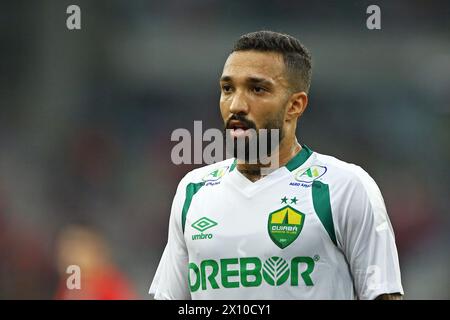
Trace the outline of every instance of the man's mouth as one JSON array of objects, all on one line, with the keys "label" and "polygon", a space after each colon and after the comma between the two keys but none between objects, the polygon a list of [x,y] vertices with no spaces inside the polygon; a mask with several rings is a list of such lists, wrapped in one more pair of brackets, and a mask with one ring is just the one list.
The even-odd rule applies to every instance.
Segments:
[{"label": "man's mouth", "polygon": [[227,128],[230,132],[231,137],[236,138],[240,138],[247,137],[250,135],[251,131],[249,130],[250,128],[247,124],[241,121],[237,120],[231,120]]}]

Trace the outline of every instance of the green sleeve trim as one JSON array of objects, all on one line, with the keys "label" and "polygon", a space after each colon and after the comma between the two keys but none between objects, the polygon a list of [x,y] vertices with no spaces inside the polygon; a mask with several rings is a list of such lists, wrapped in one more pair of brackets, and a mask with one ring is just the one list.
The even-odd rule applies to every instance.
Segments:
[{"label": "green sleeve trim", "polygon": [[312,185],[312,195],[314,208],[320,220],[325,228],[331,239],[334,244],[337,245],[336,237],[332,215],[331,205],[330,200],[329,186],[319,181],[314,181]]},{"label": "green sleeve trim", "polygon": [[182,211],[182,230],[184,234],[187,214],[192,201],[193,197],[201,188],[206,183],[202,182],[199,182],[201,183],[189,183],[186,188],[186,196]]},{"label": "green sleeve trim", "polygon": [[237,163],[237,159],[235,159],[230,167],[229,172],[232,172],[236,167]]},{"label": "green sleeve trim", "polygon": [[309,158],[312,153],[312,150],[307,147],[306,145],[302,145],[302,147],[301,151],[296,154],[285,166],[288,170],[292,172],[293,171],[299,167]]}]

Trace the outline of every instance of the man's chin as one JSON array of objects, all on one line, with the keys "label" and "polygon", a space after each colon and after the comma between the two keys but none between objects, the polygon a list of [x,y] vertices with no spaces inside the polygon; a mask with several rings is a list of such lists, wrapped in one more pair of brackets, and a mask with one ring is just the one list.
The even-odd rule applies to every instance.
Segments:
[{"label": "man's chin", "polygon": [[237,137],[231,134],[231,133],[228,129],[225,133],[225,144],[226,152],[228,155],[238,159],[238,160],[253,164],[260,163],[266,163],[267,161],[278,148],[280,143],[278,136],[274,145],[272,141],[274,137],[270,134],[264,137],[259,137],[257,133],[253,130],[253,134],[248,135],[240,135]]},{"label": "man's chin", "polygon": [[[261,159],[262,160],[270,158],[272,154],[271,150],[269,150],[263,155],[260,154],[259,146],[253,149],[255,151],[251,152],[247,143],[244,150],[236,147],[236,144],[234,147],[231,151],[230,154],[232,154],[234,158],[249,164],[258,164],[262,163]],[[263,159],[260,157],[263,156]]]}]

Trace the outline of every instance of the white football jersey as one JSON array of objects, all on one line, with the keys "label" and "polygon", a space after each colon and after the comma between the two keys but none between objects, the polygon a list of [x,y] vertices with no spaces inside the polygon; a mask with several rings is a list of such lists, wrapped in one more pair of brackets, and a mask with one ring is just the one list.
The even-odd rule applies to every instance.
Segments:
[{"label": "white football jersey", "polygon": [[397,250],[393,232],[380,191],[373,179],[360,167],[310,150],[304,144],[301,151],[284,166],[255,182],[251,182],[236,169],[236,159],[229,159],[191,171],[180,182],[173,201],[170,218],[168,241],[149,291],[157,299],[373,299],[381,294],[398,292],[403,294]]}]

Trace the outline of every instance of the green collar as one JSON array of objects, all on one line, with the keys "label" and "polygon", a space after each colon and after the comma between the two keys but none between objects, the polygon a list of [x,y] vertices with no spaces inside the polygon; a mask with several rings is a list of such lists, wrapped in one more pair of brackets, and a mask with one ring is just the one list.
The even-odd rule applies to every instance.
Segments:
[{"label": "green collar", "polygon": [[292,171],[296,169],[302,165],[309,158],[313,151],[306,146],[307,145],[302,145],[302,147],[301,151],[296,154],[285,166],[289,171]]}]

